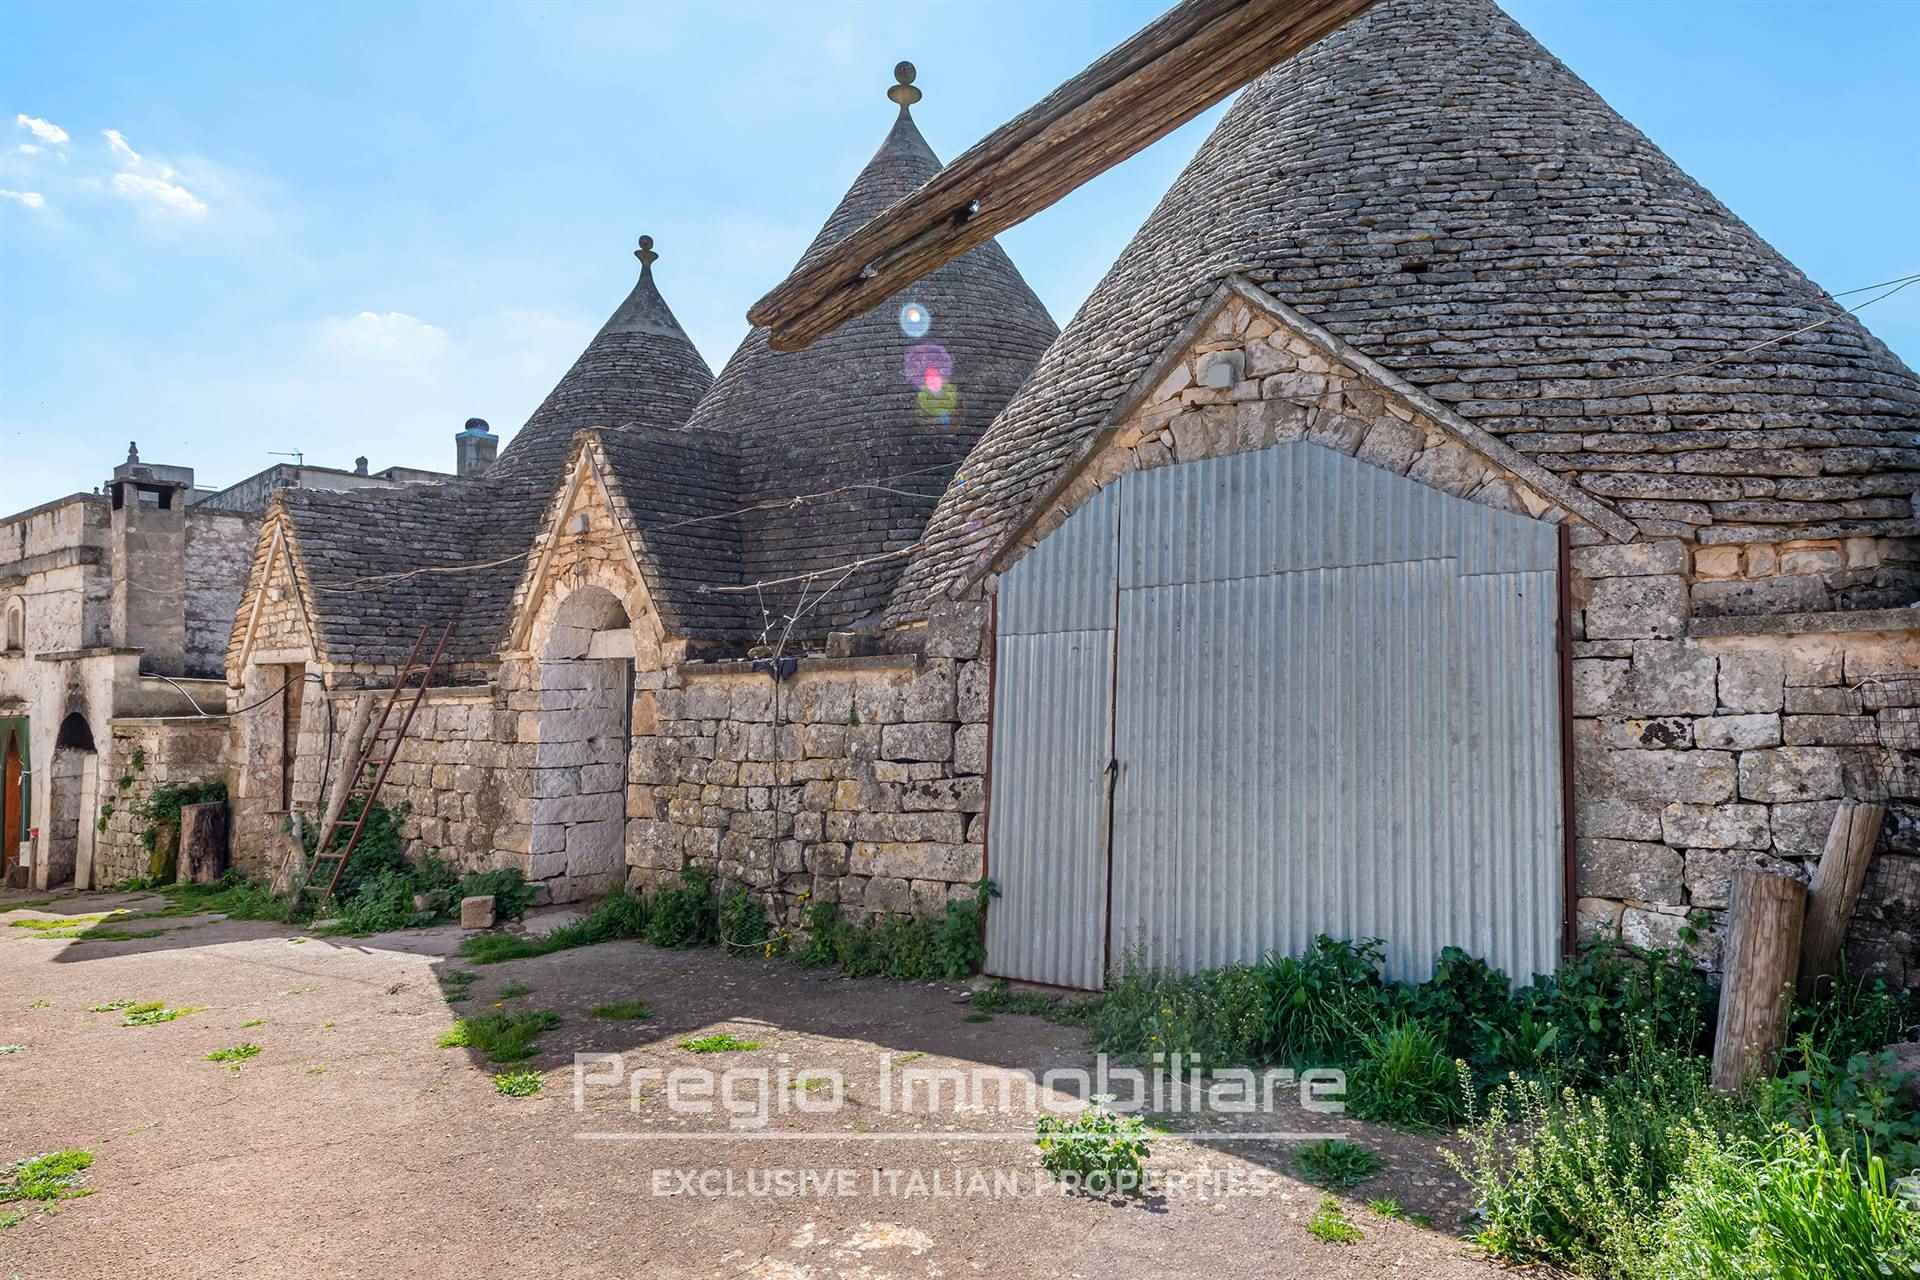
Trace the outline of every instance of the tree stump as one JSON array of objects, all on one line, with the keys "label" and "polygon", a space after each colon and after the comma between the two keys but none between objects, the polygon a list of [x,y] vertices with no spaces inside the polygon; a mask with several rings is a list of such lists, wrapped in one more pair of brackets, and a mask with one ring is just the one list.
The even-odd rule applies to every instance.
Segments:
[{"label": "tree stump", "polygon": [[1815,997],[1821,979],[1833,976],[1838,970],[1844,942],[1886,815],[1886,805],[1841,800],[1835,815],[1825,847],[1810,884],[1798,988],[1805,999]]},{"label": "tree stump", "polygon": [[1712,1069],[1712,1086],[1724,1092],[1736,1092],[1755,1075],[1770,1070],[1785,1035],[1799,962],[1807,894],[1806,886],[1789,877],[1750,868],[1735,873],[1732,888],[1729,933]]},{"label": "tree stump", "polygon": [[179,882],[211,884],[221,879],[229,867],[228,825],[225,802],[182,805],[179,865]]}]

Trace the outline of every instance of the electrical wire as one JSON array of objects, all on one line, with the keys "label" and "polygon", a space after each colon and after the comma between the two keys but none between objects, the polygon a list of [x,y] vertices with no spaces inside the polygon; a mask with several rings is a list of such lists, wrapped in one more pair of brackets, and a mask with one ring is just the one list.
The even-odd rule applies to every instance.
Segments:
[{"label": "electrical wire", "polygon": [[1884,292],[1875,297],[1787,333],[1738,350],[1725,353],[1710,360],[1689,367],[1631,380],[1606,388],[1609,395],[1641,386],[1688,377],[1711,369],[1729,361],[1743,357],[1817,330],[1884,300],[1919,282],[1920,273],[1875,285],[1865,286],[1829,296],[1838,297],[1888,286]]},{"label": "electrical wire", "polygon": [[326,735],[320,793],[324,799],[330,778],[333,743],[335,732],[335,714],[331,697],[327,697],[324,679],[317,673],[308,672],[299,677],[289,679],[280,686],[257,701],[232,711],[212,712],[202,707],[181,683],[169,677],[152,673],[141,673],[147,677],[161,680],[175,688],[201,717],[231,719],[248,713],[264,705],[283,694],[297,679],[319,683],[323,692],[322,702],[326,710]]}]

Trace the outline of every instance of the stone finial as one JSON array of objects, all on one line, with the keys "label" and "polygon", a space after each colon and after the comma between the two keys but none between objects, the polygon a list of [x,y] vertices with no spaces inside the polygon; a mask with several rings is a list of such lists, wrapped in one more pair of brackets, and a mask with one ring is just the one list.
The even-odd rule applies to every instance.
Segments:
[{"label": "stone finial", "polygon": [[131,465],[138,464],[140,460],[137,447],[137,442],[130,441],[126,461],[127,465]]},{"label": "stone finial", "polygon": [[887,90],[887,97],[900,106],[903,112],[922,99],[922,91],[912,85],[918,72],[911,61],[901,61],[895,66],[894,75],[897,83]]},{"label": "stone finial", "polygon": [[634,251],[634,255],[642,264],[643,274],[650,273],[651,266],[660,256],[653,249],[654,242],[652,236],[642,234],[638,240],[638,248]]}]

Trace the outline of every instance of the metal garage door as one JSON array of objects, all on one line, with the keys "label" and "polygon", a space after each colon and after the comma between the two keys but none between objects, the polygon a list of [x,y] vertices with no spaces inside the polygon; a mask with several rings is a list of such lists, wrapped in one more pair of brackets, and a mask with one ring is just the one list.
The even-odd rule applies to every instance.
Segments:
[{"label": "metal garage door", "polygon": [[[990,868],[1004,895],[989,917],[989,968],[997,974],[1094,987],[1108,962],[1200,968],[1303,948],[1315,933],[1387,939],[1389,972],[1422,977],[1440,946],[1454,943],[1521,978],[1556,967],[1562,888],[1556,593],[1557,535],[1553,527],[1461,500],[1314,445],[1298,444],[1123,477],[1002,579]],[[1106,707],[1097,694],[1103,673],[1112,683]],[[1110,824],[1106,766],[1113,760]]]}]

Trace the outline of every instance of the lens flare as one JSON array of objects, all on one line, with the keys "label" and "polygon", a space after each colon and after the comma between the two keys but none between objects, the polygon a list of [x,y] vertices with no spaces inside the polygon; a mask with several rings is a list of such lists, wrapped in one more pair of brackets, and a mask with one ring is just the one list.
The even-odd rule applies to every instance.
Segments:
[{"label": "lens flare", "polygon": [[921,338],[929,332],[931,325],[931,315],[925,307],[916,302],[908,302],[900,308],[898,315],[899,326],[906,336],[913,339]]},{"label": "lens flare", "polygon": [[935,375],[942,385],[952,377],[953,363],[950,354],[940,345],[932,343],[921,343],[908,348],[903,357],[903,373],[907,381],[917,388],[926,388],[932,385],[936,391],[939,386],[929,383],[929,374]]}]

